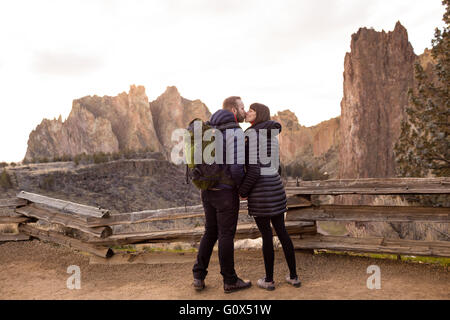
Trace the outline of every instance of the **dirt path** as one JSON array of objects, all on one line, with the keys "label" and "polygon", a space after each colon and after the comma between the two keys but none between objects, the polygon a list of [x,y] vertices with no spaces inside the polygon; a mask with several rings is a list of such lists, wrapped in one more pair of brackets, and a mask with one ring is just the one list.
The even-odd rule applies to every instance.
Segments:
[{"label": "dirt path", "polygon": [[[297,252],[297,266],[302,282],[302,288],[293,288],[282,282],[287,270],[282,251],[276,251],[275,272],[276,290],[271,293],[255,287],[231,294],[224,294],[217,259],[217,252],[214,253],[206,283],[208,288],[198,293],[191,288],[191,270],[195,257],[195,253],[147,253],[137,256],[119,256],[105,264],[102,259],[93,258],[66,248],[35,240],[26,242],[0,244],[0,299],[450,299],[450,274],[444,267],[409,263],[392,260],[385,260],[327,254],[314,255]],[[239,276],[251,280],[255,284],[257,279],[263,275],[264,267],[260,250],[236,250],[236,269]],[[381,270],[381,290],[368,290],[365,282],[369,276],[366,272],[368,265],[378,265]],[[81,290],[68,290],[65,283],[70,275],[66,272],[69,265],[78,265],[81,270]]]}]

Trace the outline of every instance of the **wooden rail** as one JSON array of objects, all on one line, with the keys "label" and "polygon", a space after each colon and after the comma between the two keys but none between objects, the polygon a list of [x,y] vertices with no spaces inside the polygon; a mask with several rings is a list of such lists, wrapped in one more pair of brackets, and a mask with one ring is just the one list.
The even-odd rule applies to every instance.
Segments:
[{"label": "wooden rail", "polygon": [[30,236],[27,235],[22,233],[18,233],[20,234],[0,234],[0,242],[13,241],[25,241],[30,240]]},{"label": "wooden rail", "polygon": [[450,194],[450,177],[440,177],[438,178],[381,178],[351,179],[323,180],[317,181],[306,181],[288,180],[286,187],[286,192],[290,194],[317,195],[361,194],[372,194],[376,195],[391,194]]},{"label": "wooden rail", "polygon": [[23,199],[15,198],[7,198],[5,199],[0,199],[0,208],[9,207],[16,207],[20,206],[25,205],[27,204],[27,200]]},{"label": "wooden rail", "polygon": [[298,221],[296,220],[307,221],[350,221],[373,222],[427,222],[446,223],[450,222],[450,208],[436,207],[391,206],[344,205],[319,205],[314,207],[294,208],[290,210],[287,220]]},{"label": "wooden rail", "polygon": [[72,228],[77,229],[89,235],[96,237],[104,238],[108,237],[112,235],[112,231],[111,227],[107,226],[97,227],[88,227],[82,219],[78,219],[76,216],[64,215],[56,211],[50,209],[46,210],[34,204],[30,204],[30,205],[16,209],[16,213],[22,214],[25,216],[39,219],[45,221],[49,223],[59,224],[63,226]]},{"label": "wooden rail", "polygon": [[110,257],[114,254],[111,248],[93,245],[77,239],[66,236],[58,232],[53,231],[49,230],[44,230],[33,227],[29,225],[21,224],[19,226],[19,231],[24,234],[33,237],[43,240],[52,242],[74,248],[78,250],[85,251],[101,257]]},{"label": "wooden rail", "polygon": [[56,199],[44,196],[23,191],[21,191],[17,196],[17,198],[27,200],[30,202],[41,205],[50,209],[55,209],[65,213],[66,214],[76,215],[80,219],[86,219],[89,217],[103,218],[109,216],[109,210],[94,207],[75,203],[67,201]]},{"label": "wooden rail", "polygon": [[339,236],[329,236],[317,235],[313,237],[302,237],[302,239],[293,239],[293,244],[296,249],[325,249],[337,251],[349,251],[375,253],[382,253],[408,255],[414,255],[440,257],[450,257],[450,246],[448,241],[432,241],[410,240],[387,239],[378,237],[362,238]]},{"label": "wooden rail", "polygon": [[[142,243],[146,243],[150,242],[154,243],[163,242],[199,242],[204,232],[204,227],[196,227],[198,228],[188,229],[168,230],[147,232],[129,233],[114,235],[106,239],[92,239],[90,243],[98,245],[118,245]],[[314,223],[310,222],[296,222],[292,221],[286,223],[286,229],[289,234],[316,234],[316,227]],[[240,239],[257,238],[261,236],[256,224],[250,223],[252,224],[238,224],[235,236],[236,239]]]}]

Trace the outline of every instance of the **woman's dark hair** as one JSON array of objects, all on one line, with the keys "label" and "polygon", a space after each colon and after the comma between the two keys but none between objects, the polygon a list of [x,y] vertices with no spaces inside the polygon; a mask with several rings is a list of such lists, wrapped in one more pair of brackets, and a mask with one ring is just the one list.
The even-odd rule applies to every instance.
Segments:
[{"label": "woman's dark hair", "polygon": [[253,125],[266,121],[270,120],[270,111],[268,107],[262,104],[258,103],[252,103],[254,104],[250,105],[250,109],[254,110],[256,113],[256,117],[253,123]]}]

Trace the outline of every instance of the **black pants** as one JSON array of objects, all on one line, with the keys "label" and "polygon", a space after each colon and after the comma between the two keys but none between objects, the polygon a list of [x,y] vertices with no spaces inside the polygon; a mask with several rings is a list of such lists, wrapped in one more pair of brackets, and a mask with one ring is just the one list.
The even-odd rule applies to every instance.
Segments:
[{"label": "black pants", "polygon": [[237,225],[239,210],[239,197],[236,189],[225,189],[216,191],[209,190],[202,191],[201,197],[205,213],[205,231],[201,240],[196,262],[193,268],[193,274],[195,279],[205,279],[213,248],[218,239],[218,251],[221,273],[225,284],[234,284],[237,280],[237,276],[234,267],[234,238]]},{"label": "black pants", "polygon": [[269,222],[271,222],[281,243],[290,272],[291,279],[297,277],[295,254],[293,244],[289,235],[285,227],[284,218],[284,214],[280,214],[272,217],[255,217],[255,221],[262,235],[263,245],[263,252],[266,274],[266,281],[273,281],[274,254],[272,229]]}]

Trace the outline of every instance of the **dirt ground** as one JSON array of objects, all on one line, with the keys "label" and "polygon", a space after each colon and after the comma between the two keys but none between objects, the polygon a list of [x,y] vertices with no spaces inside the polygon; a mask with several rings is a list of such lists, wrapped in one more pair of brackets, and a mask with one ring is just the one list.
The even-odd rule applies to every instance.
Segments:
[{"label": "dirt ground", "polygon": [[[256,281],[265,273],[261,250],[235,250],[235,264],[238,275],[243,278],[252,280],[253,286],[243,291],[224,295],[216,251],[214,252],[206,282],[207,288],[201,292],[195,292],[191,286],[192,278],[191,268],[195,260],[195,253],[148,252],[136,255],[120,254],[108,261],[52,244],[35,240],[22,242],[9,242],[0,244],[0,299],[181,299],[369,299],[450,299],[450,274],[446,268],[439,266],[410,263],[393,260],[386,260],[330,254],[312,254],[300,252],[296,253],[298,272],[303,285],[299,288],[294,288],[283,282],[284,276],[288,271],[282,251],[276,251],[275,270],[276,291],[269,292],[256,287]],[[369,290],[365,284],[369,275],[366,268],[371,265],[378,265],[381,271],[381,290]],[[66,273],[69,265],[78,265],[81,271],[81,289],[68,289],[66,283],[71,274]]]}]

